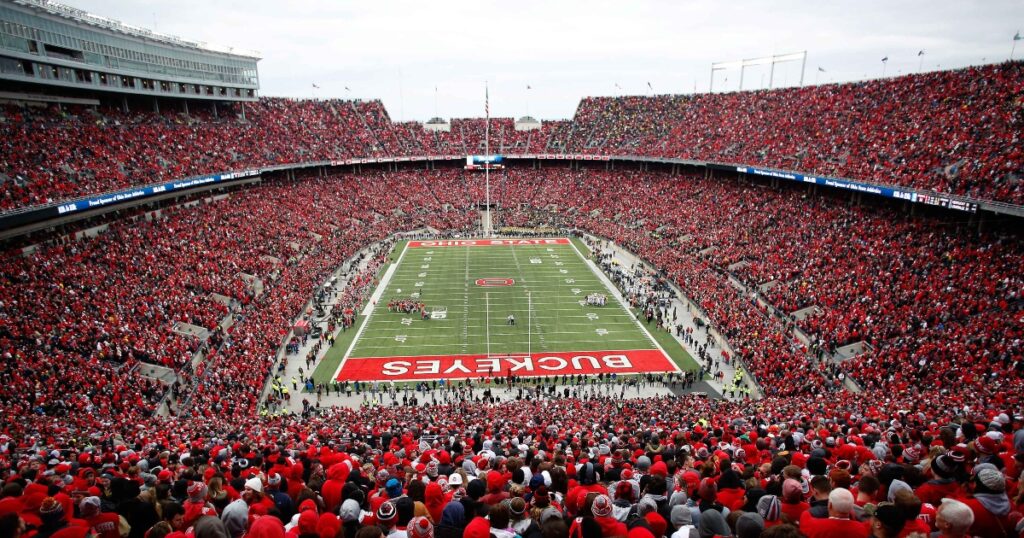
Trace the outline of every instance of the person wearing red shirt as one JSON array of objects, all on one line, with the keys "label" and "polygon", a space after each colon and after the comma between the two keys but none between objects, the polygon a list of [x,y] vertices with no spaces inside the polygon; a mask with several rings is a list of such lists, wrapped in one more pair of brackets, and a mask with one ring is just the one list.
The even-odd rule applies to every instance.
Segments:
[{"label": "person wearing red shirt", "polygon": [[743,487],[739,474],[731,469],[727,469],[719,478],[716,500],[732,511],[740,510],[745,503],[744,495],[746,491]]},{"label": "person wearing red shirt", "polygon": [[802,514],[809,509],[810,505],[804,501],[802,489],[800,482],[792,479],[786,479],[783,484],[783,492],[781,509],[782,513],[790,521],[796,524],[800,521]]},{"label": "person wearing red shirt", "polygon": [[852,514],[855,505],[853,494],[845,488],[835,488],[829,494],[827,506],[828,510],[828,518],[811,518],[809,512],[805,512],[800,522],[800,531],[809,538],[862,538],[865,534],[864,524],[854,519]]},{"label": "person wearing red shirt", "polygon": [[943,498],[950,498],[962,495],[961,485],[954,479],[959,464],[948,455],[943,454],[938,456],[931,462],[929,467],[934,478],[918,487],[914,492],[922,502],[936,505],[940,503]]},{"label": "person wearing red shirt", "polygon": [[597,495],[591,506],[591,511],[595,520],[601,527],[603,536],[623,536],[628,532],[625,524],[612,517],[613,507],[611,499],[606,495]]},{"label": "person wearing red shirt", "polygon": [[963,503],[954,499],[943,499],[942,503],[938,508],[936,514],[936,527],[938,531],[938,538],[970,538],[968,531],[974,522],[974,514],[970,507]]},{"label": "person wearing red shirt", "polygon": [[608,493],[607,487],[600,483],[601,478],[598,468],[592,463],[588,463],[581,465],[577,474],[579,481],[579,485],[569,490],[565,500],[566,508],[570,514],[574,515],[581,507],[579,503],[588,493]]},{"label": "person wearing red shirt", "polygon": [[91,496],[83,499],[79,504],[81,517],[91,528],[94,534],[99,538],[120,538],[120,517],[117,513],[101,512],[101,501],[99,497]]},{"label": "person wearing red shirt", "polygon": [[969,484],[970,494],[958,499],[970,508],[974,515],[974,522],[970,528],[970,533],[982,536],[1000,536],[1011,533],[1012,526],[1008,516],[1011,505],[1005,491],[1005,478],[1002,473],[991,464],[982,464],[975,467],[974,472],[974,478]]},{"label": "person wearing red shirt", "polygon": [[922,507],[922,503],[910,489],[902,489],[893,494],[893,501],[897,507],[901,510],[907,520],[901,533],[899,534],[900,538],[904,538],[914,533],[929,535],[933,530],[928,523],[919,518]]},{"label": "person wearing red shirt", "polygon": [[504,489],[508,482],[503,474],[497,469],[492,469],[487,474],[486,479],[487,489],[487,493],[479,500],[483,503],[491,506],[496,505],[509,498],[509,493]]}]

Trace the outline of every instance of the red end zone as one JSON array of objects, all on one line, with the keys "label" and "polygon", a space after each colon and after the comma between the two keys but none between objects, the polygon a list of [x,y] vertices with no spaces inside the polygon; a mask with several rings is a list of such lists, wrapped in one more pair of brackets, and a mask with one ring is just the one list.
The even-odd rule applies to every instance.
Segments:
[{"label": "red end zone", "polygon": [[469,240],[448,240],[426,241],[409,241],[408,248],[459,247],[513,246],[559,245],[566,245],[570,244],[570,240],[566,238],[544,239],[491,239]]},{"label": "red end zone", "polygon": [[528,377],[535,376],[588,374],[608,373],[629,374],[679,371],[676,366],[661,350],[645,350],[596,351],[582,352],[565,352],[510,356],[456,355],[397,357],[350,358],[345,361],[337,376],[338,381],[420,380],[477,378],[488,375],[497,377],[509,375]]}]

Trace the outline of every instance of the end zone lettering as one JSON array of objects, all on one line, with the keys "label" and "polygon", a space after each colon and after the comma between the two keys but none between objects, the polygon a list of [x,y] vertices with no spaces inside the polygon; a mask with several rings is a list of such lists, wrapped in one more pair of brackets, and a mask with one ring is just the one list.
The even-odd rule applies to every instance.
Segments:
[{"label": "end zone lettering", "polygon": [[449,240],[427,241],[411,241],[407,244],[409,248],[463,247],[506,246],[560,245],[567,245],[571,243],[568,238],[557,238],[555,239],[491,239],[469,240]]},{"label": "end zone lettering", "polygon": [[496,374],[527,375],[538,371],[551,372],[560,371],[570,368],[581,372],[589,368],[599,368],[618,369],[629,368],[633,366],[625,355],[577,355],[570,357],[545,355],[537,357],[498,357],[467,359],[455,358],[441,370],[442,360],[436,359],[418,360],[414,362],[402,360],[384,362],[382,374],[389,377],[406,376],[413,367],[413,374],[441,374],[445,376],[455,376],[467,374],[483,375]]},{"label": "end zone lettering", "polygon": [[512,375],[526,377],[535,376],[609,373],[614,372],[624,374],[679,371],[676,367],[660,350],[639,350],[582,352],[557,352],[537,354],[530,356],[524,354],[504,356],[458,355],[402,357],[348,358],[338,373],[337,379],[355,381],[453,379],[478,378],[484,376],[503,376]]}]

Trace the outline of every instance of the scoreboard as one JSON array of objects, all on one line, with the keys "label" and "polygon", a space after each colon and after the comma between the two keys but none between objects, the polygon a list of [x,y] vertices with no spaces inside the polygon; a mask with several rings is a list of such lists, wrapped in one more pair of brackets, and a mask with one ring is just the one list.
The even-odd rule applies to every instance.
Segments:
[{"label": "scoreboard", "polygon": [[483,170],[487,169],[492,170],[499,170],[504,168],[503,161],[503,156],[499,155],[467,155],[465,169],[468,170]]}]

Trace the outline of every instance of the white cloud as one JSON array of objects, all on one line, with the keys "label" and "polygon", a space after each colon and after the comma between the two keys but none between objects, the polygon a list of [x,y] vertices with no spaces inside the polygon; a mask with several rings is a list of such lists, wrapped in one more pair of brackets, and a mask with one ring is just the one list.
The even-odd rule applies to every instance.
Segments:
[{"label": "white cloud", "polygon": [[[316,96],[382,98],[393,118],[424,120],[434,115],[437,86],[437,110],[444,117],[482,116],[484,80],[490,81],[492,114],[502,116],[523,116],[527,106],[526,85],[530,83],[529,112],[544,119],[571,117],[581,96],[648,92],[647,81],[659,93],[678,93],[707,90],[711,62],[808,50],[806,82],[844,81],[881,75],[881,57],[889,55],[888,76],[918,70],[917,50],[926,49],[924,69],[945,68],[1003,60],[1009,55],[1013,34],[1024,19],[1024,5],[1017,0],[887,2],[879,0],[823,2],[737,0],[732,2],[696,2],[595,0],[500,2],[496,0],[350,2],[306,0],[287,2],[256,0],[141,2],[137,0],[65,0],[72,5],[100,14],[185,37],[260,51],[264,57],[259,66],[263,95],[310,97],[314,81],[321,87]],[[795,85],[799,79],[799,65],[780,65],[776,71],[776,84]],[[737,89],[739,72],[718,74],[715,89]],[[744,87],[760,87],[764,69],[747,69]]]}]

